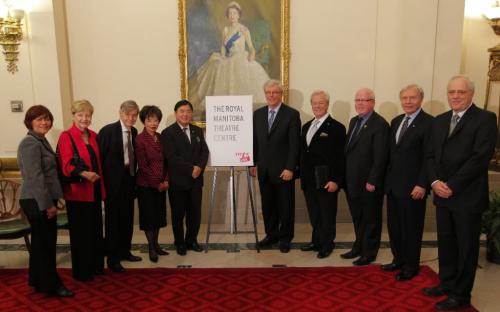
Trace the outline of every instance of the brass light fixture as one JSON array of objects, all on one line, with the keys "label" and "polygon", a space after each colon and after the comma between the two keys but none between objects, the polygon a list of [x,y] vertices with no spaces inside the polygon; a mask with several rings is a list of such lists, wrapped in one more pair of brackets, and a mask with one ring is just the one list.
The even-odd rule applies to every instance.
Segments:
[{"label": "brass light fixture", "polygon": [[7,63],[7,71],[14,75],[18,70],[17,63],[18,59],[20,42],[23,38],[22,24],[21,23],[25,15],[24,11],[15,9],[9,9],[6,17],[0,17],[0,45],[2,46],[5,59]]}]

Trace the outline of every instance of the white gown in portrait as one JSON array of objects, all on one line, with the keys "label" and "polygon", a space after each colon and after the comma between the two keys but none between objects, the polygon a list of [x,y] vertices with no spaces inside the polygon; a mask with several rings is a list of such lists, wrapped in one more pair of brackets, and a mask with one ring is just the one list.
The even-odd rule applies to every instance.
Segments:
[{"label": "white gown in portrait", "polygon": [[245,36],[241,30],[227,36],[221,49],[221,53],[213,53],[210,57],[198,70],[189,81],[189,99],[194,103],[200,103],[204,109],[205,96],[224,95],[253,95],[253,103],[265,103],[265,98],[263,90],[264,83],[269,80],[269,76],[261,65],[256,61],[248,61],[249,52],[245,49],[246,43]]}]

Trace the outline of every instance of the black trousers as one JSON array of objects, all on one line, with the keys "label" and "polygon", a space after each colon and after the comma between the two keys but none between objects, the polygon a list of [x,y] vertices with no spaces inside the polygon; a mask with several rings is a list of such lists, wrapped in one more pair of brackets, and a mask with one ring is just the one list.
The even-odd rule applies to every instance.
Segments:
[{"label": "black trousers", "polygon": [[464,212],[463,209],[456,209],[445,207],[436,207],[436,217],[438,236],[438,246],[440,286],[447,290],[449,296],[462,300],[470,300],[470,294],[473,287],[478,260],[479,252],[479,244],[481,224],[481,214]]},{"label": "black trousers", "polygon": [[63,284],[56,270],[56,254],[57,232],[57,217],[47,219],[47,211],[40,211],[35,199],[20,199],[20,205],[30,224],[31,228],[31,248],[29,260],[29,285],[35,288],[36,291],[47,293],[52,293]]},{"label": "black trousers", "polygon": [[322,190],[318,190],[313,187],[306,186],[304,193],[310,220],[313,229],[311,242],[315,245],[320,247],[323,250],[332,249],[336,234],[337,196],[338,198],[338,192],[332,193]]},{"label": "black trousers", "polygon": [[347,196],[348,203],[353,222],[356,238],[352,250],[364,257],[371,258],[376,258],[380,245],[382,225],[382,216],[383,194],[377,195],[379,194],[367,197],[353,197]]},{"label": "black trousers", "polygon": [[135,189],[135,179],[127,173],[124,180],[121,181],[120,189],[118,193],[120,195],[113,198],[106,198],[105,203],[105,239],[106,245],[107,263],[111,265],[118,263],[130,254],[131,245],[133,233],[134,209]]},{"label": "black trousers", "polygon": [[291,180],[283,183],[275,184],[268,181],[259,181],[259,185],[261,196],[262,210],[264,221],[266,236],[272,240],[278,240],[284,243],[290,243],[294,236],[295,197],[295,180]]},{"label": "black trousers", "polygon": [[104,246],[102,224],[102,213],[101,202],[66,201],[71,247],[72,274],[75,279],[82,280],[86,280],[93,276],[97,270],[102,270],[104,266]]},{"label": "black trousers", "polygon": [[393,262],[402,265],[402,269],[407,272],[417,273],[419,269],[421,247],[426,207],[426,197],[419,200],[415,200],[411,198],[398,198],[391,194],[387,195],[387,223],[391,249],[393,256]]},{"label": "black trousers", "polygon": [[[200,226],[201,220],[202,187],[195,187],[188,190],[180,190],[171,188],[168,190],[170,203],[172,211],[172,225],[174,237],[174,245],[179,246],[189,244],[196,242]],[[184,235],[184,233],[184,220],[185,218],[186,230]]]}]

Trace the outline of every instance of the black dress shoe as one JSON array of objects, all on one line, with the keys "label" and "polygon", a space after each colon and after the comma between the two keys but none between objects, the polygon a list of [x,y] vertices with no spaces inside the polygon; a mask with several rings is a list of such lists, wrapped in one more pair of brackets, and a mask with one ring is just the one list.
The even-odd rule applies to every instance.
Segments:
[{"label": "black dress shoe", "polygon": [[460,300],[454,298],[448,297],[447,299],[436,303],[435,306],[438,310],[446,310],[444,311],[461,309],[465,308],[470,307],[470,301],[466,301]]},{"label": "black dress shoe", "polygon": [[403,270],[396,274],[395,279],[398,281],[405,281],[410,280],[417,275],[417,273],[412,271],[405,271]]},{"label": "black dress shoe", "polygon": [[74,279],[81,282],[89,282],[94,281],[94,276],[92,275],[88,276],[73,276]]},{"label": "black dress shoe", "polygon": [[342,257],[340,258],[347,259],[352,259],[358,257],[359,255],[358,253],[353,251],[354,250],[351,250],[345,253],[340,255]]},{"label": "black dress shoe", "polygon": [[291,247],[290,248],[290,243],[282,242],[280,242],[279,247],[281,253],[287,253],[289,252]]},{"label": "black dress shoe", "polygon": [[149,249],[149,257],[150,261],[155,263],[158,262],[158,255],[154,249]]},{"label": "black dress shoe", "polygon": [[258,242],[259,247],[267,247],[272,245],[278,242],[278,240],[274,239],[272,239],[266,236],[265,238]]},{"label": "black dress shoe", "polygon": [[104,275],[105,273],[103,268],[96,268],[94,272],[94,275]]},{"label": "black dress shoe", "polygon": [[441,287],[437,286],[438,287],[423,288],[422,291],[424,294],[425,295],[431,297],[437,297],[446,295],[446,291]]},{"label": "black dress shoe", "polygon": [[318,251],[320,250],[319,246],[318,246],[313,243],[309,243],[305,245],[300,248],[302,252],[303,251]]},{"label": "black dress shoe", "polygon": [[178,255],[185,256],[187,252],[187,249],[185,245],[180,245],[176,246],[176,251]]},{"label": "black dress shoe", "polygon": [[122,273],[126,271],[124,267],[119,263],[115,263],[109,264],[108,262],[108,267],[112,272],[117,273]]},{"label": "black dress shoe", "polygon": [[321,259],[329,257],[332,252],[332,249],[325,249],[320,251],[319,251],[316,258]]},{"label": "black dress shoe", "polygon": [[142,261],[142,258],[141,257],[130,254],[126,256],[122,258],[122,260],[130,262],[137,262]]},{"label": "black dress shoe", "polygon": [[357,259],[358,260],[353,261],[353,264],[356,266],[363,266],[368,265],[375,260],[373,259],[375,258],[371,258],[363,257],[363,256]]},{"label": "black dress shoe", "polygon": [[74,293],[69,290],[63,286],[61,284],[57,290],[49,294],[50,296],[54,296],[63,298],[72,297],[74,296]]},{"label": "black dress shoe", "polygon": [[401,269],[402,265],[392,262],[388,264],[381,265],[381,270],[384,271],[390,272],[395,271]]},{"label": "black dress shoe", "polygon": [[190,244],[187,244],[187,248],[188,250],[192,250],[196,252],[202,252],[204,250],[198,242],[194,242]]},{"label": "black dress shoe", "polygon": [[155,249],[156,253],[159,255],[169,255],[169,252],[164,249],[163,250],[160,246],[156,246]]}]

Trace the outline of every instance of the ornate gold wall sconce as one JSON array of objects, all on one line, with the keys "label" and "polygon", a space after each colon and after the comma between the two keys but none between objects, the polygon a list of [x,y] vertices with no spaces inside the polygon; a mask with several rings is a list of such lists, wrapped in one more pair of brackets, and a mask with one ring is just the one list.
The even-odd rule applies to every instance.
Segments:
[{"label": "ornate gold wall sconce", "polygon": [[0,44],[2,47],[4,56],[7,63],[7,71],[13,74],[18,71],[17,63],[18,59],[20,42],[23,38],[22,23],[21,23],[25,15],[23,10],[12,9],[8,10],[7,17],[0,17]]}]

